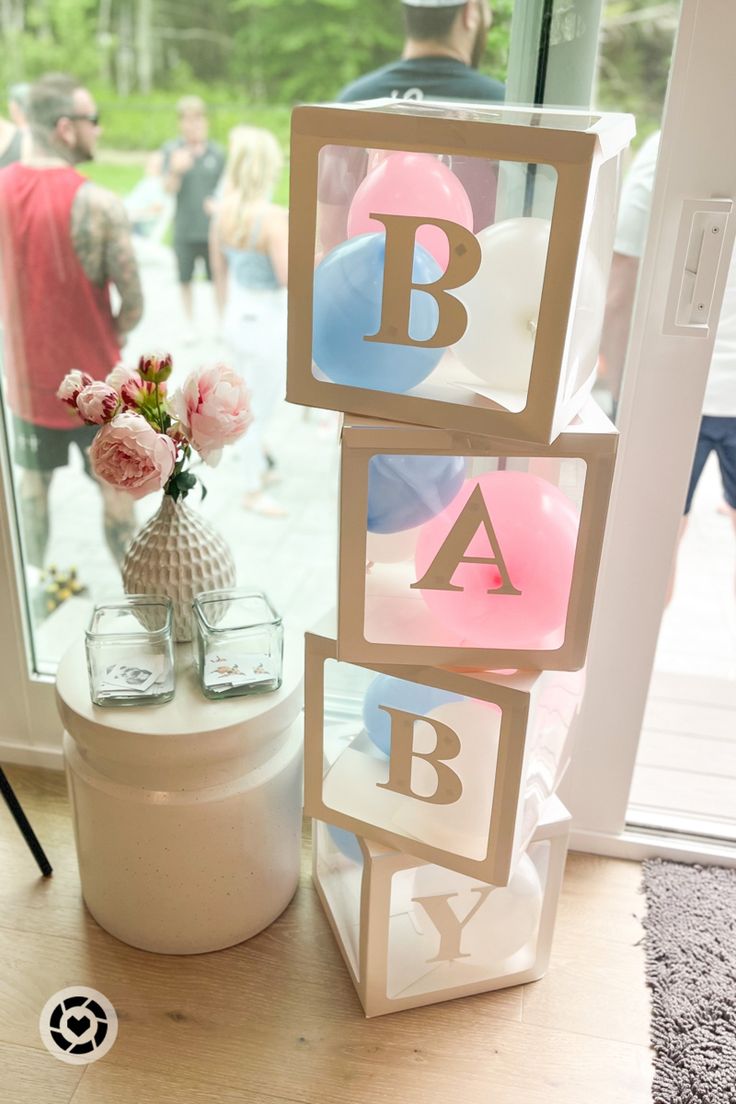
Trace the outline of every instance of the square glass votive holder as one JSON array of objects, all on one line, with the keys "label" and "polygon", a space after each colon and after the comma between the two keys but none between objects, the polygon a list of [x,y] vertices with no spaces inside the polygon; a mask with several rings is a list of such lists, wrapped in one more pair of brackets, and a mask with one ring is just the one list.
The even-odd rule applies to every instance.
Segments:
[{"label": "square glass votive holder", "polygon": [[274,609],[265,594],[255,589],[233,588],[204,592],[196,596],[193,603],[197,636],[197,656],[200,684],[205,697],[215,700],[230,697],[277,690],[282,682],[283,637],[282,619]]},{"label": "square glass votive holder", "polygon": [[95,607],[85,638],[87,663],[91,697],[94,704],[100,706],[133,706],[165,703],[173,698],[175,685],[172,633],[173,607],[170,599],[160,595],[134,594]]}]

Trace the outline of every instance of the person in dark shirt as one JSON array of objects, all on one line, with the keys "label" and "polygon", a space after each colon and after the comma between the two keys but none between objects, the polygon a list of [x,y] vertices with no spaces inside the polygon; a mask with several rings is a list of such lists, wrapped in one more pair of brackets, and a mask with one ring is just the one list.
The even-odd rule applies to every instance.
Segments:
[{"label": "person in dark shirt", "polygon": [[208,139],[208,121],[205,103],[198,96],[185,96],[178,102],[177,109],[179,119],[180,137],[165,144],[162,151],[164,183],[165,190],[176,197],[174,221],[174,250],[176,255],[183,307],[187,324],[185,339],[190,343],[195,340],[192,279],[197,258],[205,264],[207,278],[211,279],[209,252],[209,206],[215,193],[225,163],[224,152],[220,146]]},{"label": "person in dark shirt", "polygon": [[[406,36],[402,58],[349,83],[337,96],[337,102],[345,103],[383,98],[491,103],[504,101],[505,84],[477,71],[493,19],[488,0],[467,0],[459,5],[453,0],[408,0],[403,3]],[[347,212],[351,198],[367,170],[367,155],[365,150],[333,147],[325,151],[320,166],[320,215],[322,248],[329,250],[345,237]],[[454,156],[451,168],[465,188],[474,210],[474,229],[476,233],[494,220],[497,168],[477,158]]]},{"label": "person in dark shirt", "polygon": [[413,99],[449,99],[463,101],[499,102],[504,100],[505,90],[503,83],[477,72],[493,17],[487,0],[472,0],[459,4],[453,0],[407,0],[402,5],[405,21],[406,37],[402,58],[360,78],[345,87],[337,96],[338,102],[351,102],[386,97]]}]

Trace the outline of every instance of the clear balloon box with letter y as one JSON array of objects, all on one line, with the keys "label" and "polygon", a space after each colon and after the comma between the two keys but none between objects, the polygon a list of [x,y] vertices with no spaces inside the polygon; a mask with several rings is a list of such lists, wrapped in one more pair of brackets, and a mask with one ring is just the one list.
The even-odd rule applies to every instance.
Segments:
[{"label": "clear balloon box with letter y", "polygon": [[313,880],[367,1018],[459,997],[537,981],[547,970],[566,856],[569,815],[557,797],[551,797],[529,845],[507,886],[494,886],[354,835],[315,820],[313,836]]},{"label": "clear balloon box with letter y", "polygon": [[552,442],[582,408],[594,379],[615,224],[621,155],[634,133],[631,116],[546,109],[387,100],[355,105],[296,108],[292,117],[289,289],[288,400],[300,404],[545,444]]}]

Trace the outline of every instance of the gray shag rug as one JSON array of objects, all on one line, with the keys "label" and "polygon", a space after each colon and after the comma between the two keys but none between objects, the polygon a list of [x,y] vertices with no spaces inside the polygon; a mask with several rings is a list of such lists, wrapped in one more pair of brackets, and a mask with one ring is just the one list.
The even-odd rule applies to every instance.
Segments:
[{"label": "gray shag rug", "polygon": [[647,983],[652,991],[651,1039],[655,1055],[653,1104],[736,1104],[736,869],[681,864],[657,859],[643,863],[643,883],[647,906],[645,925]]}]

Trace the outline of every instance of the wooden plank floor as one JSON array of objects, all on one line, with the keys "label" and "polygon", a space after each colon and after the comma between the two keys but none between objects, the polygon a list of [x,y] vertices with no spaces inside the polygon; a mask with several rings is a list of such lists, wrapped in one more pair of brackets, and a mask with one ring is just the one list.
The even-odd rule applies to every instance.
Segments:
[{"label": "wooden plank floor", "polygon": [[[70,817],[62,775],[13,767],[7,771],[56,868],[52,880],[42,881],[3,804],[0,808],[0,1060],[3,1104],[272,1104],[281,1100],[303,1104],[443,1104],[453,1097],[472,1104],[649,1104],[651,1075],[648,1042],[648,998],[644,982],[639,864],[576,854],[569,857],[551,970],[545,979],[529,987],[482,995],[365,1021],[309,881],[307,844],[302,884],[292,905],[274,925],[248,943],[216,954],[188,957],[155,956],[129,948],[102,931],[85,911],[80,898]],[[73,983],[98,988],[113,1002],[119,1017],[119,1036],[108,1056],[81,1069],[60,1063],[44,1050],[37,1027],[41,1007],[54,992]]]},{"label": "wooden plank floor", "polygon": [[649,809],[678,822],[683,829],[736,840],[736,803],[733,796],[736,783],[736,681],[654,671],[632,785],[629,818],[639,823],[650,823]]}]

